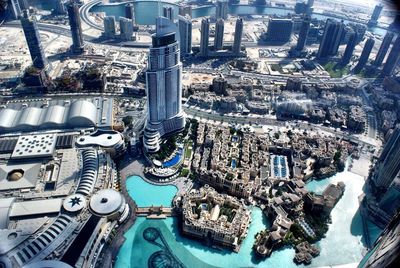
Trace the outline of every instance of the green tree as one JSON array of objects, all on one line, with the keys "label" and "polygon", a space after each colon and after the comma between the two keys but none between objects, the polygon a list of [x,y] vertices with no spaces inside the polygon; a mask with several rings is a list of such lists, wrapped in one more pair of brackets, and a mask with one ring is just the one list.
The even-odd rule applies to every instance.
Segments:
[{"label": "green tree", "polygon": [[127,126],[131,125],[133,121],[133,117],[131,116],[125,116],[122,120],[125,125],[126,126]]}]

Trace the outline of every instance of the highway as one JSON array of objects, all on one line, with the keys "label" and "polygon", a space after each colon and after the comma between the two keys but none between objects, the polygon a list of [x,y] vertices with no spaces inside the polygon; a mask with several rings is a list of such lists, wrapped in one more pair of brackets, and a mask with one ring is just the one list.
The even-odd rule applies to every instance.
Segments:
[{"label": "highway", "polygon": [[185,112],[189,117],[203,119],[208,120],[235,125],[237,124],[240,125],[265,126],[270,127],[289,127],[311,131],[317,131],[321,130],[337,137],[344,138],[352,141],[357,143],[369,146],[375,146],[375,144],[358,138],[352,135],[337,129],[333,129],[325,126],[302,122],[300,121],[296,122],[284,121],[280,121],[275,118],[259,117],[253,117],[245,116],[220,114],[206,111],[184,106],[183,108]]}]

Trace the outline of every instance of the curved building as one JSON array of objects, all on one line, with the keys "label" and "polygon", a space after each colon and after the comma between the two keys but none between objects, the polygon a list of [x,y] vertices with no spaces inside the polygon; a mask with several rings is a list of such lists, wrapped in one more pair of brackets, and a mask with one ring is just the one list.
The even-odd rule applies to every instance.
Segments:
[{"label": "curved building", "polygon": [[144,136],[144,147],[147,152],[157,152],[160,148],[160,137],[183,129],[185,125],[185,120],[182,108],[182,64],[180,61],[180,53],[179,42],[177,42],[176,34],[177,30],[175,24],[165,17],[158,17],[156,23],[156,32],[152,37],[152,46],[150,49],[148,61],[148,69],[146,73],[146,86],[148,101],[148,114]]}]

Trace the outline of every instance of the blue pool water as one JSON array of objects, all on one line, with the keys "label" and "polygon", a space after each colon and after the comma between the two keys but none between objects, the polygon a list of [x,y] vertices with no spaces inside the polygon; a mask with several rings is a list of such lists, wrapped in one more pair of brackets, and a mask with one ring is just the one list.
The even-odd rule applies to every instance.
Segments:
[{"label": "blue pool water", "polygon": [[[295,252],[292,248],[287,248],[274,252],[271,257],[261,261],[253,255],[251,248],[254,242],[254,235],[271,225],[259,209],[254,207],[252,211],[252,221],[248,235],[244,241],[238,254],[226,250],[220,251],[207,247],[197,241],[181,236],[176,218],[168,218],[164,220],[148,220],[144,218],[138,218],[134,226],[125,234],[126,240],[119,252],[115,267],[119,268],[140,267],[146,267],[149,259],[157,259],[161,247],[151,243],[143,238],[143,232],[152,226],[161,232],[164,241],[171,250],[172,257],[178,260],[188,267],[202,267],[206,268],[213,267],[298,267],[292,262]],[[321,193],[329,183],[344,182],[346,186],[344,194],[332,212],[332,222],[326,235],[318,244],[321,249],[321,254],[307,267],[316,267],[347,264],[356,264],[362,259],[365,249],[362,239],[362,227],[361,220],[358,210],[358,197],[361,192],[364,181],[362,177],[346,171],[324,180],[310,182],[305,186],[310,190]],[[167,186],[157,186],[146,183],[139,177],[135,176],[128,179],[127,184],[129,194],[136,200],[139,206],[158,205],[169,205],[177,189]]]},{"label": "blue pool water", "polygon": [[167,161],[163,163],[163,167],[166,168],[171,167],[177,164],[181,161],[183,153],[183,149],[181,148],[180,147],[174,157]]},{"label": "blue pool water", "polygon": [[237,165],[237,163],[236,159],[233,159],[231,162],[231,167],[235,169]]},{"label": "blue pool water", "polygon": [[176,187],[171,185],[163,186],[156,186],[149,183],[145,181],[139,176],[132,176],[127,179],[126,184],[127,190],[129,194],[136,203],[138,207],[148,207],[152,205],[156,206],[158,205],[162,205],[165,207],[170,207],[172,200],[175,195],[177,191]]}]

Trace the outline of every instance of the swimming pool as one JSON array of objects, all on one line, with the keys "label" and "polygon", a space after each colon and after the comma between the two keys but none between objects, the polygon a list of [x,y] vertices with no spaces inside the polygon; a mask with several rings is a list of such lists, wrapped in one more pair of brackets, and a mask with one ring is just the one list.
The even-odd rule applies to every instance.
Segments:
[{"label": "swimming pool", "polygon": [[163,167],[166,168],[171,167],[177,164],[181,161],[183,153],[183,149],[181,148],[179,148],[176,154],[169,160],[163,163]]},{"label": "swimming pool", "polygon": [[157,206],[162,205],[165,207],[170,207],[173,199],[177,191],[176,187],[172,185],[159,186],[151,184],[145,181],[139,176],[132,176],[127,179],[126,184],[127,190],[129,194],[136,203],[138,207],[148,207],[152,205]]}]

